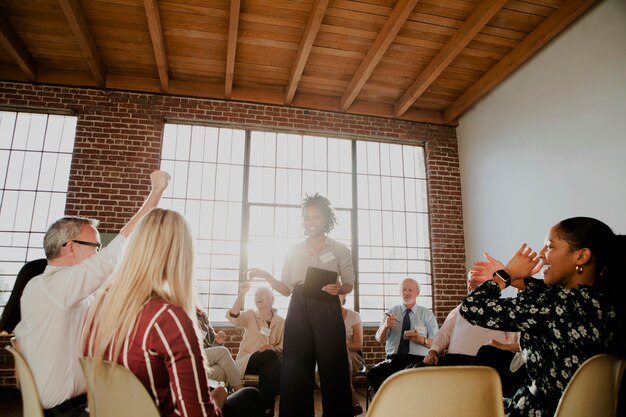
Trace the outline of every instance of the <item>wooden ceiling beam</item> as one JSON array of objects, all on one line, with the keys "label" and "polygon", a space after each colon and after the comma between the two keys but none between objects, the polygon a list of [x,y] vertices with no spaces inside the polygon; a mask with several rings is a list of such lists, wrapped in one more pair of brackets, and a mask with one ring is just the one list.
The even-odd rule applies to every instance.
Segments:
[{"label": "wooden ceiling beam", "polygon": [[329,0],[315,0],[305,28],[303,32],[298,51],[294,64],[293,64],[286,91],[284,103],[289,106],[292,102],[303,72],[306,63],[312,48],[313,43],[316,38],[328,5]]},{"label": "wooden ceiling beam", "polygon": [[229,31],[227,45],[227,55],[225,77],[225,83],[224,96],[227,100],[231,98],[233,85],[236,50],[238,35],[238,27],[240,11],[240,0],[231,0],[230,14],[229,19]]},{"label": "wooden ceiling beam", "polygon": [[105,87],[106,83],[106,73],[96,46],[86,21],[77,1],[78,0],[58,0],[68,23],[78,43],[98,86]]},{"label": "wooden ceiling beam", "polygon": [[565,2],[530,34],[525,38],[510,52],[444,111],[444,123],[451,123],[483,97],[526,61],[577,18],[592,6],[598,0],[569,0]]},{"label": "wooden ceiling beam", "polygon": [[21,40],[15,33],[4,17],[0,16],[0,43],[8,52],[24,74],[28,81],[34,82],[37,80],[38,70],[38,65]]},{"label": "wooden ceiling beam", "polygon": [[[341,99],[337,97],[332,97],[309,94],[300,94],[294,99],[293,106],[321,111],[340,112]],[[393,106],[389,105],[374,103],[357,102],[345,113],[349,114],[388,118],[393,118]],[[414,122],[438,124],[443,124],[443,113],[439,111],[429,110],[411,110],[404,115],[400,119]]]},{"label": "wooden ceiling beam", "polygon": [[392,13],[381,30],[365,58],[352,78],[341,99],[341,111],[347,111],[350,107],[378,64],[417,4],[418,0],[399,0],[396,4]]},{"label": "wooden ceiling beam", "polygon": [[439,76],[467,45],[482,29],[501,8],[507,0],[484,0],[478,6],[471,15],[456,32],[450,40],[430,63],[419,75],[415,81],[395,105],[394,112],[395,117],[401,117],[411,106],[432,84]]},{"label": "wooden ceiling beam", "polygon": [[169,93],[169,72],[163,32],[158,5],[156,0],[145,0],[143,1],[150,34],[159,77],[161,89],[164,93]]}]

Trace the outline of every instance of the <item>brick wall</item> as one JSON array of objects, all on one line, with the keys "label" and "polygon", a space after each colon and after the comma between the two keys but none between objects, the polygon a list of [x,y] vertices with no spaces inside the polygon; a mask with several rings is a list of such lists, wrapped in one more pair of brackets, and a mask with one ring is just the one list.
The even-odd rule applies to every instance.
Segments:
[{"label": "brick wall", "polygon": [[4,82],[0,81],[0,107],[15,107],[23,110],[34,109],[73,111],[78,118],[73,161],[71,168],[66,213],[99,218],[102,232],[117,232],[137,209],[148,193],[148,174],[159,166],[162,132],[165,119],[193,121],[243,127],[279,129],[424,145],[425,149],[429,199],[432,254],[433,308],[440,323],[465,294],[465,256],[458,153],[455,129],[451,127],[397,120],[246,103],[76,88]]},{"label": "brick wall", "polygon": [[465,256],[458,153],[455,129],[451,127],[397,120],[245,103],[88,89],[0,82],[0,106],[72,111],[78,116],[77,131],[67,199],[67,213],[99,218],[102,232],[117,232],[143,201],[148,189],[148,174],[159,166],[161,137],[165,118],[261,128],[284,129],[416,144],[423,143],[425,147],[430,213],[434,312],[441,321],[465,294],[464,270]]}]

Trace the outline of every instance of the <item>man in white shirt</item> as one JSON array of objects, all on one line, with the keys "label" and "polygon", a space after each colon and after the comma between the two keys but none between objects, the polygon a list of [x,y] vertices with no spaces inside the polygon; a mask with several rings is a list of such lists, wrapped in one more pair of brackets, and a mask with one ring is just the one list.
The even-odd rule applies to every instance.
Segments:
[{"label": "man in white shirt", "polygon": [[[517,333],[493,330],[470,324],[460,314],[460,304],[450,312],[445,321],[435,336],[430,350],[422,362],[427,365],[469,365],[474,363],[476,355],[481,346],[489,344],[493,340],[504,345],[517,343]],[[472,278],[468,275],[468,294],[474,290],[483,283],[480,279]]]},{"label": "man in white shirt", "polygon": [[151,175],[151,191],[144,204],[120,231],[118,236],[100,252],[100,237],[97,229],[98,221],[79,217],[64,217],[51,225],[44,238],[44,248],[48,262],[44,273],[32,279],[26,287],[21,299],[21,320],[15,330],[18,345],[33,373],[46,417],[55,416],[71,417],[76,416],[87,416],[85,395],[86,387],[78,359],[82,354],[81,338],[83,325],[94,294],[106,280],[118,263],[126,239],[146,213],[156,207],[169,182],[169,174],[155,170]]}]

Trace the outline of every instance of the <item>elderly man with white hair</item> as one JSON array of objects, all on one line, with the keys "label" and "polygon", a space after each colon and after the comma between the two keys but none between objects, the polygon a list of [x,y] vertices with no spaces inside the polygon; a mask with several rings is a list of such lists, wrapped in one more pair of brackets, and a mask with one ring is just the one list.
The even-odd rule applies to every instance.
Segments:
[{"label": "elderly man with white hair", "polygon": [[259,374],[259,386],[263,399],[263,405],[266,416],[273,416],[275,398],[280,391],[281,360],[282,356],[284,329],[284,318],[276,314],[276,309],[273,308],[274,298],[272,290],[266,287],[258,287],[255,293],[255,300],[256,310],[251,309],[242,311],[244,298],[250,287],[250,281],[240,283],[238,295],[231,309],[226,312],[226,317],[232,324],[245,330],[235,362],[240,371],[241,377],[245,374]]},{"label": "elderly man with white hair", "polygon": [[377,390],[384,381],[394,373],[420,363],[428,353],[433,339],[438,330],[438,324],[432,311],[424,307],[417,305],[416,300],[420,293],[420,288],[418,282],[411,278],[407,278],[402,281],[401,291],[402,303],[393,307],[386,313],[376,334],[376,339],[379,343],[384,344],[387,355],[387,359],[371,368],[368,374],[368,381],[372,389]]}]

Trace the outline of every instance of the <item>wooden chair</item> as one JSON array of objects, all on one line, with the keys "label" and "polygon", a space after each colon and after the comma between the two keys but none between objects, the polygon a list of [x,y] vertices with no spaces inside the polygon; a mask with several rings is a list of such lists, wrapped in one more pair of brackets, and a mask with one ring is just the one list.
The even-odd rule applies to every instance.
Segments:
[{"label": "wooden chair", "polygon": [[606,354],[600,354],[587,359],[578,369],[573,376],[565,390],[560,400],[554,417],[616,417],[616,412],[620,384],[626,365],[626,361],[615,356]]},{"label": "wooden chair", "polygon": [[98,369],[94,379],[94,359],[82,357],[80,362],[87,385],[88,409],[91,417],[159,417],[160,413],[154,401],[138,378],[129,370],[123,366],[109,362],[104,362],[102,369]]},{"label": "wooden chair", "polygon": [[503,417],[504,413],[500,378],[495,370],[491,368],[478,366],[449,366],[445,367],[429,367],[404,370],[394,374],[385,381],[375,395],[368,409],[367,417],[413,417],[418,416],[456,417],[460,416],[469,417]]},{"label": "wooden chair", "polygon": [[[13,355],[15,362],[15,369],[22,397],[23,407],[23,417],[44,417],[43,409],[36,384],[31,370],[28,364],[24,358],[14,347],[6,346],[5,348]],[[11,343],[14,344],[13,338]]]}]

